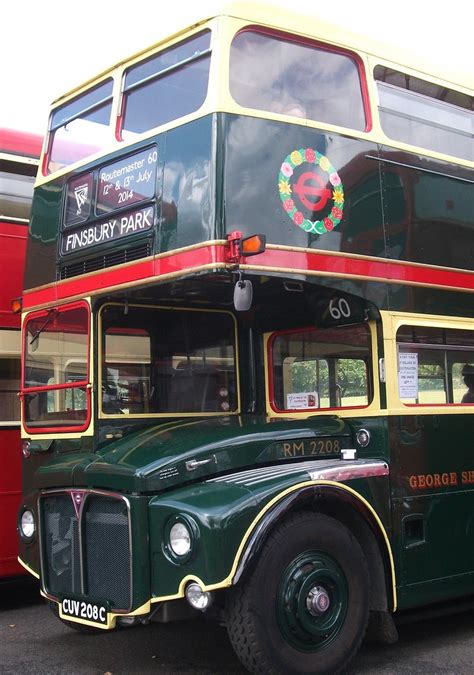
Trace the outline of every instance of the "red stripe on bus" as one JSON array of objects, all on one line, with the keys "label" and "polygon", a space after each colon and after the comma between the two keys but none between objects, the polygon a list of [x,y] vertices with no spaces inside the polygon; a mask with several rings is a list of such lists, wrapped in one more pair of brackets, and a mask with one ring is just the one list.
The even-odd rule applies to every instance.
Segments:
[{"label": "red stripe on bus", "polygon": [[143,281],[170,274],[185,273],[191,268],[201,267],[208,264],[224,262],[226,246],[222,244],[197,248],[163,257],[144,261],[108,270],[101,270],[86,277],[78,277],[49,286],[43,289],[25,291],[23,303],[24,310],[40,305],[45,305],[78,296],[82,297],[94,292],[112,289],[117,286]]},{"label": "red stripe on bus", "polygon": [[[334,255],[329,253],[304,251],[269,249],[252,259],[252,267],[271,268],[292,271],[318,273],[322,275],[369,279],[382,282],[393,283],[418,284],[468,290],[474,290],[474,273],[461,270],[452,270],[402,262],[385,261],[378,259],[362,259],[357,257]],[[214,263],[225,263],[227,246],[223,244],[213,244],[174,254],[167,256],[110,269],[60,282],[42,289],[25,291],[23,305],[25,309],[67,300],[73,297],[81,297],[99,291],[111,290],[115,287],[143,281],[152,280],[161,276],[183,272]]]},{"label": "red stripe on bus", "polygon": [[339,276],[378,280],[390,283],[412,283],[433,286],[445,286],[469,290],[474,289],[474,272],[446,269],[405,262],[397,262],[346,256],[341,256],[320,252],[294,251],[268,249],[255,259],[255,264],[263,267],[312,272],[318,272],[332,276]]}]

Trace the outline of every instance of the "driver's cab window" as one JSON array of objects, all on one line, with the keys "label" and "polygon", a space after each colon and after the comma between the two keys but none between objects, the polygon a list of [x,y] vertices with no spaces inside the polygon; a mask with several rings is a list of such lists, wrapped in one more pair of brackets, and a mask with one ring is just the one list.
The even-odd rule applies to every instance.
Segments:
[{"label": "driver's cab window", "polygon": [[150,336],[148,332],[139,328],[113,327],[105,332],[105,362],[102,397],[102,406],[105,413],[121,412],[126,413],[145,413],[149,411],[149,404],[151,387],[150,382],[151,347]]},{"label": "driver's cab window", "polygon": [[105,305],[101,313],[102,339],[102,413],[106,415],[229,413],[238,411],[236,342],[235,321],[230,313],[217,311],[182,309],[178,310],[161,307],[130,305],[125,313],[123,305]]}]

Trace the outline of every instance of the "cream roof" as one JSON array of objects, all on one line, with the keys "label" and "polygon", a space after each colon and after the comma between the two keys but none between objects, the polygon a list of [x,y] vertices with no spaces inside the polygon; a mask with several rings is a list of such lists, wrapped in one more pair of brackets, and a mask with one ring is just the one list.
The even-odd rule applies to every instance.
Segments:
[{"label": "cream roof", "polygon": [[[204,14],[197,8],[189,11],[189,23],[181,29],[121,61],[57,99],[54,103],[58,103],[80,89],[113,72],[114,69],[186,32],[191,28],[196,27],[215,17],[224,16],[232,17],[254,23],[263,24],[291,34],[297,34],[346,47],[415,71],[421,76],[425,75],[429,79],[435,78],[473,95],[474,91],[474,78],[472,64],[460,64],[458,69],[448,64],[435,63],[421,57],[419,51],[411,50],[402,44],[403,40],[401,35],[400,46],[386,44],[368,35],[352,32],[342,25],[327,20],[326,15],[334,16],[334,4],[326,4],[327,9],[313,6],[311,12],[302,13],[288,10],[277,5],[261,4],[257,2],[244,2],[213,0],[214,11],[210,10]],[[439,48],[446,49],[446,45]]]}]

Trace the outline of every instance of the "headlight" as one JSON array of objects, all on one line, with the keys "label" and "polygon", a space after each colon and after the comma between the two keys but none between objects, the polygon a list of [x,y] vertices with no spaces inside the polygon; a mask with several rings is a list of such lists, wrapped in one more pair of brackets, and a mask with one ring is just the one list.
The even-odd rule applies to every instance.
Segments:
[{"label": "headlight", "polygon": [[187,556],[191,550],[192,542],[192,536],[190,531],[186,525],[182,522],[178,521],[170,528],[169,535],[169,544],[171,549],[175,555],[180,557]]},{"label": "headlight", "polygon": [[20,520],[20,532],[22,536],[26,539],[31,539],[35,532],[36,527],[35,524],[35,520],[33,512],[29,510],[25,510],[22,514]]}]

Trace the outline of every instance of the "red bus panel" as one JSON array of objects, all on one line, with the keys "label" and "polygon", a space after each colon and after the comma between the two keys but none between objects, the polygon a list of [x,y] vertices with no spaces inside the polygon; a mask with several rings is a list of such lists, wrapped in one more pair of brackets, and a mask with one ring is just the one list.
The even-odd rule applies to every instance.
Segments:
[{"label": "red bus panel", "polygon": [[21,341],[20,330],[20,315],[12,312],[12,301],[22,295],[24,266],[28,228],[29,207],[31,203],[33,184],[41,148],[41,138],[31,134],[0,129],[0,580],[24,574],[24,570],[18,562],[17,516],[21,498],[21,456],[20,415],[17,394],[19,385]]}]

